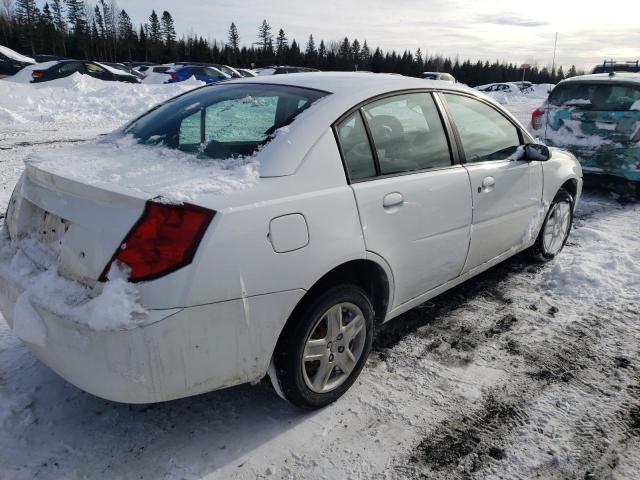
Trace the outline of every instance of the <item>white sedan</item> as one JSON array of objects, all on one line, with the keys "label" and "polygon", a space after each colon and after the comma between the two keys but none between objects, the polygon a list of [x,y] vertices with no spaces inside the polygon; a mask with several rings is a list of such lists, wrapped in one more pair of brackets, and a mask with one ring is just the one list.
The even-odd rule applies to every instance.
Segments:
[{"label": "white sedan", "polygon": [[520,123],[498,105],[470,88],[397,76],[362,73],[312,73],[230,81],[193,90],[156,107],[105,139],[91,144],[52,150],[30,160],[11,198],[0,253],[0,308],[13,330],[42,361],[74,385],[103,398],[130,403],[159,402],[258,380],[269,374],[277,393],[302,408],[319,408],[337,399],[354,383],[364,365],[378,326],[525,249],[541,260],[553,260],[566,242],[582,187],[581,167],[571,154],[537,144]]}]

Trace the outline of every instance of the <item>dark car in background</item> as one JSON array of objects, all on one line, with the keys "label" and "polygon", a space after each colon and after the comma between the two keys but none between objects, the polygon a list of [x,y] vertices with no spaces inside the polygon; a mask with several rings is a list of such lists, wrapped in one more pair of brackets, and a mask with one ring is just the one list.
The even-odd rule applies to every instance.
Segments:
[{"label": "dark car in background", "polygon": [[122,63],[108,62],[100,62],[100,66],[101,65],[113,68],[125,73],[132,75],[141,80],[145,78],[143,74],[136,70]]},{"label": "dark car in background", "polygon": [[118,81],[130,83],[140,83],[139,79],[135,76],[126,72],[96,62],[73,60],[63,60],[65,61],[49,62],[42,65],[43,69],[34,68],[31,73],[32,77],[32,83],[44,82],[66,77],[76,73],[85,74],[101,80],[110,81]]},{"label": "dark car in background", "polygon": [[33,58],[24,56],[4,46],[0,45],[0,77],[8,76],[12,76],[23,68],[32,65],[37,62]]},{"label": "dark car in background", "polygon": [[37,54],[32,56],[32,57],[36,62],[37,63],[43,63],[52,61],[69,60],[67,57],[57,55],[43,54]]},{"label": "dark car in background", "polygon": [[212,67],[220,71],[226,75],[230,78],[243,78],[243,75],[234,68],[227,65],[223,65],[214,63],[202,62],[176,62],[175,65],[178,66],[195,66]]},{"label": "dark car in background", "polygon": [[186,65],[182,66],[177,66],[167,71],[171,78],[167,83],[174,83],[184,81],[192,77],[209,84],[227,80],[231,77],[218,69],[210,66],[192,65]]}]

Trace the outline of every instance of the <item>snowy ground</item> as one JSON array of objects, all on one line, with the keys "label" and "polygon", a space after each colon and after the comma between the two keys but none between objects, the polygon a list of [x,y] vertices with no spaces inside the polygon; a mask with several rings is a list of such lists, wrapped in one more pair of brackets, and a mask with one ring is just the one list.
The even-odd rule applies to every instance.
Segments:
[{"label": "snowy ground", "polygon": [[[569,243],[556,262],[534,266],[522,254],[395,320],[383,328],[362,377],[344,398],[320,412],[301,413],[280,400],[266,383],[240,387],[163,404],[131,406],[100,400],[69,385],[36,360],[4,323],[0,321],[0,479],[192,478],[354,478],[502,478],[633,479],[640,470],[640,331],[637,324],[640,318],[640,204],[625,202],[613,193],[589,189],[583,198]],[[170,86],[108,85],[78,80],[49,90],[0,83],[0,212],[4,209],[26,155],[103,134],[182,87]],[[526,124],[531,111],[541,103],[539,95],[501,100]]]}]

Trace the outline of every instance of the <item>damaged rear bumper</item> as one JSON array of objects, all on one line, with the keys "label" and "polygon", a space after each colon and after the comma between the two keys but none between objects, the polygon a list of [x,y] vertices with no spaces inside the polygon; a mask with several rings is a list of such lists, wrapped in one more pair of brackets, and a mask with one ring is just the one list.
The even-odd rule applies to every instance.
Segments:
[{"label": "damaged rear bumper", "polygon": [[142,326],[123,330],[95,330],[85,325],[54,314],[30,303],[20,287],[0,275],[0,308],[8,324],[40,360],[66,380],[85,391],[106,399],[126,403],[148,403],[165,401],[202,393],[238,384],[260,380],[265,375],[280,332],[295,305],[304,294],[304,290],[293,290],[193,307],[169,310],[150,310],[151,321]]}]

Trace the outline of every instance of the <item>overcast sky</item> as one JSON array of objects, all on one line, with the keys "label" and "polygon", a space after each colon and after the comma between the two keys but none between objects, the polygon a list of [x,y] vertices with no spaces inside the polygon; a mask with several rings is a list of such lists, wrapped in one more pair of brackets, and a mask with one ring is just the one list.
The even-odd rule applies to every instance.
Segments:
[{"label": "overcast sky", "polygon": [[519,63],[551,64],[555,32],[559,33],[556,63],[568,67],[573,64],[581,68],[589,68],[607,58],[628,60],[640,58],[640,4],[635,0],[609,0],[605,2],[590,0],[479,1],[465,0],[324,0],[320,1],[250,0],[239,1],[227,0],[118,0],[119,7],[126,9],[136,24],[146,21],[152,8],[159,12],[166,9],[173,14],[179,34],[196,32],[206,38],[225,41],[230,23],[235,22],[239,30],[242,44],[248,45],[256,40],[258,27],[264,17],[271,25],[275,33],[282,27],[290,40],[294,38],[304,46],[311,32],[316,40],[339,40],[346,35],[351,39],[367,40],[370,46],[400,50],[421,48],[423,52],[474,59],[503,60]]}]

